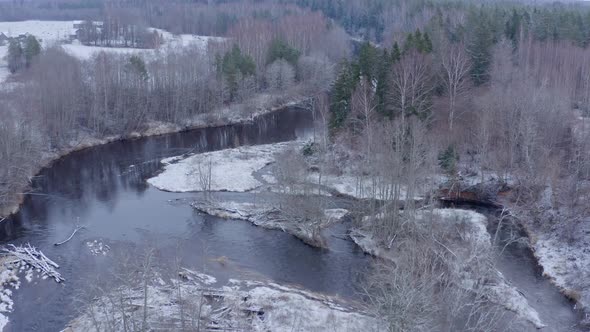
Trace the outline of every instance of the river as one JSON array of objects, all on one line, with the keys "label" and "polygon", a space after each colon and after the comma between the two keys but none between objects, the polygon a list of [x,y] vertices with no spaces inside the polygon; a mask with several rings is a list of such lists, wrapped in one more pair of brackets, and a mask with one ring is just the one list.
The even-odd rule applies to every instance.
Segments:
[{"label": "river", "polygon": [[[2,244],[32,243],[61,266],[60,271],[67,281],[63,284],[37,279],[29,283],[22,278],[22,286],[13,294],[14,310],[9,316],[10,322],[4,331],[59,331],[76,315],[83,304],[84,291],[105,281],[100,278],[113,271],[114,261],[139,255],[149,249],[157,251],[164,261],[177,261],[215,276],[222,284],[231,278],[266,279],[355,300],[359,276],[368,268],[371,260],[352,243],[335,234],[329,238],[330,250],[316,249],[283,232],[266,230],[242,221],[227,221],[197,213],[185,203],[200,194],[179,194],[160,191],[148,185],[145,180],[161,169],[160,159],[185,153],[218,150],[237,146],[281,142],[309,136],[313,126],[312,114],[292,108],[266,115],[249,124],[195,130],[182,133],[112,143],[73,153],[61,159],[42,171],[33,181],[34,192],[27,197],[19,213],[2,223],[0,231]],[[570,305],[540,274],[534,262],[524,254],[518,253],[500,264],[502,268],[514,270],[514,276],[504,273],[519,286],[532,293],[533,300],[548,299],[541,314],[560,313],[553,326],[570,324],[574,313]],[[93,255],[86,244],[95,241],[109,245],[108,255]],[[220,193],[218,198],[251,199],[253,194]],[[77,224],[86,226],[63,246],[53,246],[68,237]],[[270,194],[257,194],[254,199],[271,199]],[[343,226],[336,231],[346,231]],[[540,281],[543,287],[533,283]]]}]

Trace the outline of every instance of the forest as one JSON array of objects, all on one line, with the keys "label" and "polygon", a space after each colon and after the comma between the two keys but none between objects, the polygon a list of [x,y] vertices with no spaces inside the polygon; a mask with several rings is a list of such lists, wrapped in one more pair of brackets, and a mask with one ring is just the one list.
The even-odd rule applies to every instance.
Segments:
[{"label": "forest", "polygon": [[[352,239],[377,258],[358,286],[368,316],[380,318],[386,331],[483,331],[520,330],[507,325],[489,288],[494,262],[491,252],[471,242],[476,235],[463,223],[450,231],[431,220],[449,217],[441,211],[426,215],[425,211],[446,202],[498,207],[500,216],[493,226],[491,245],[501,247],[520,240],[523,232],[545,275],[579,308],[581,330],[590,326],[590,255],[587,251],[590,234],[590,5],[583,2],[428,0],[171,0],[25,0],[0,2],[0,21],[45,20],[82,20],[85,26],[83,45],[101,48],[90,59],[76,56],[63,45],[46,43],[32,35],[8,41],[5,60],[10,74],[0,88],[0,218],[8,218],[30,191],[32,177],[58,157],[82,148],[122,139],[188,130],[256,116],[263,110],[295,104],[314,113],[314,139],[301,149],[285,153],[277,164],[282,192],[290,192],[313,169],[316,189],[292,194],[284,203],[293,220],[317,219],[315,197],[326,178],[349,177],[355,182]],[[176,48],[166,43],[166,33],[176,36],[195,35],[212,37],[205,47],[191,44]],[[108,47],[145,49],[147,53],[108,52]],[[510,228],[517,235],[507,240],[498,240],[501,228]],[[553,256],[566,257],[558,272]],[[105,32],[100,35],[93,22],[103,22]],[[396,252],[395,259],[380,253]],[[470,287],[462,282],[469,275]],[[211,185],[202,175],[199,181]]]}]

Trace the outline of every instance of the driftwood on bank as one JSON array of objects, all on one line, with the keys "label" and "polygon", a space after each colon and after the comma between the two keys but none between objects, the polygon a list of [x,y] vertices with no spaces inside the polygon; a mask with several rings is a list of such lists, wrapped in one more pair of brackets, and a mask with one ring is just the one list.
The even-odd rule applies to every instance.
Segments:
[{"label": "driftwood on bank", "polygon": [[58,283],[65,280],[56,269],[58,269],[59,265],[47,257],[40,251],[28,244],[18,247],[11,244],[1,250],[3,253],[14,256],[20,261],[25,263],[40,271],[44,274],[52,278]]}]

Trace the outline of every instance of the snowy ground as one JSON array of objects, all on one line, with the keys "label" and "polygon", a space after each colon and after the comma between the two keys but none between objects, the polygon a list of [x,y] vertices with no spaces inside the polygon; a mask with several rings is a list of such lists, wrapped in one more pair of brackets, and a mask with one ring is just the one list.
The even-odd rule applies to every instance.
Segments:
[{"label": "snowy ground", "polygon": [[284,212],[276,208],[269,204],[263,203],[254,204],[229,201],[198,201],[191,204],[192,207],[201,212],[211,215],[227,219],[245,220],[263,228],[280,230],[293,235],[310,245],[318,247],[325,247],[325,241],[321,235],[321,230],[326,227],[334,223],[341,221],[349,212],[344,209],[325,209],[322,216],[318,216],[317,220],[301,221],[296,218],[291,218]]},{"label": "snowy ground", "polygon": [[[69,36],[75,34],[74,24],[82,22],[83,21],[46,21],[31,20],[27,21],[7,22],[0,22],[0,33],[4,33],[7,37],[17,37],[23,34],[29,34],[39,38],[43,47],[55,45],[61,45],[67,53],[82,60],[88,60],[94,55],[102,51],[110,53],[125,54],[156,55],[159,50],[147,49],[140,49],[120,47],[101,47],[87,46],[82,44],[76,40],[70,43]],[[150,28],[150,30],[157,30],[163,37],[164,42],[160,48],[164,50],[176,51],[184,47],[196,47],[205,52],[211,42],[223,42],[226,38],[219,37],[201,36],[185,34],[179,35],[174,35],[166,31],[159,29]],[[7,46],[0,46],[0,85],[7,79],[9,75],[4,58],[7,51]]]},{"label": "snowy ground", "polygon": [[[486,228],[487,218],[483,215],[473,211],[456,209],[435,209],[431,211],[418,211],[416,215],[416,221],[420,223],[437,223],[437,227],[450,227],[467,230],[462,237],[465,243],[445,243],[446,246],[466,264],[464,271],[469,271],[469,262],[476,258],[481,253],[488,253],[492,251],[490,236]],[[529,305],[525,297],[516,289],[508,284],[502,275],[496,270],[496,275],[488,276],[490,279],[485,287],[488,298],[495,303],[502,305],[507,309],[512,311],[538,328],[545,326],[534,308]],[[361,229],[353,229],[350,237],[366,252],[377,257],[396,262],[395,242],[393,242],[392,249],[388,249],[388,245],[376,239],[370,231]],[[464,285],[472,284],[472,278],[467,272],[465,276]],[[401,239],[393,239],[397,241],[404,241]]]},{"label": "snowy ground", "polygon": [[0,32],[9,37],[17,37],[22,34],[30,34],[42,40],[43,44],[46,45],[68,39],[70,35],[75,34],[74,24],[82,21],[46,21],[30,20],[28,21],[4,22],[0,22]]},{"label": "snowy ground", "polygon": [[556,286],[562,289],[565,294],[577,302],[577,307],[587,312],[590,308],[590,235],[590,220],[581,221],[576,230],[576,235],[581,237],[573,241],[567,241],[559,231],[555,230],[542,231],[537,229],[532,232],[529,230],[534,253],[543,269],[543,274],[552,280]]},{"label": "snowy ground", "polygon": [[[269,174],[263,174],[257,178],[254,173],[259,172],[266,166],[275,162],[275,157],[279,154],[290,149],[300,150],[304,142],[293,142],[254,146],[250,146],[194,155],[187,158],[180,156],[161,160],[166,167],[161,174],[148,180],[150,184],[162,190],[174,192],[204,191],[199,174],[208,172],[208,165],[211,165],[212,191],[225,191],[242,192],[251,191],[264,185],[263,191],[279,191],[284,192],[284,186],[278,189],[275,175],[272,168]],[[305,192],[318,193],[329,196],[331,194],[343,195],[359,199],[374,197],[371,193],[371,182],[368,178],[360,179],[348,173],[339,175],[327,174],[322,174],[321,191],[317,190],[319,176],[317,172],[307,171],[300,180],[300,186],[308,189],[289,188],[288,192],[294,194]],[[400,199],[405,200],[405,193],[402,192]],[[421,196],[415,196],[414,200],[422,200]]]},{"label": "snowy ground", "polygon": [[17,257],[9,255],[0,256],[0,331],[2,331],[9,322],[8,315],[13,309],[14,304],[12,299],[13,291],[18,290],[21,284],[21,277],[24,275],[26,282],[30,283],[36,280],[47,279],[47,276],[43,274],[40,270],[36,270],[32,267],[22,261],[19,261]]},{"label": "snowy ground", "polygon": [[90,46],[84,45],[78,42],[79,41],[75,41],[70,44],[65,44],[61,45],[64,50],[69,54],[81,60],[89,60],[95,55],[101,52],[112,53],[126,55],[145,55],[152,54],[156,51],[148,49],[127,48],[121,47],[110,47]]},{"label": "snowy ground", "polygon": [[[180,280],[172,280],[168,283],[148,287],[147,321],[151,330],[178,330],[182,327],[192,330],[271,331],[275,332],[306,331],[385,331],[378,320],[356,311],[333,298],[293,288],[271,283],[232,280],[228,286],[212,288],[199,280],[211,280],[200,275],[200,279],[185,278],[186,273],[193,277],[196,273],[185,269]],[[90,304],[80,316],[72,321],[64,331],[87,331],[108,326],[111,331],[124,331],[121,312],[126,312],[126,323],[141,322],[144,306],[142,289],[127,289],[114,291]],[[125,298],[123,308],[114,305],[122,302],[110,301],[114,298]]]},{"label": "snowy ground", "polygon": [[302,142],[289,142],[256,146],[248,146],[194,155],[179,161],[179,157],[168,158],[161,161],[166,167],[162,173],[148,180],[150,184],[162,190],[176,192],[204,191],[203,183],[200,179],[204,176],[208,178],[210,173],[211,183],[209,187],[211,191],[224,191],[243,192],[250,191],[264,184],[256,179],[254,173],[258,171],[275,160],[274,156],[282,151],[301,146]]}]

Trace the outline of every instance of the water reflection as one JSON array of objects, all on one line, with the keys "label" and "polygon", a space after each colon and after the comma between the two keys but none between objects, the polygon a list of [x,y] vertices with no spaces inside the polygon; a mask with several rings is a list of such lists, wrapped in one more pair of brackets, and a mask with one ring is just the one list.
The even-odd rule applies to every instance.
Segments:
[{"label": "water reflection", "polygon": [[[74,300],[81,291],[112,267],[112,258],[126,251],[154,247],[170,260],[180,258],[186,265],[203,268],[221,279],[243,276],[263,276],[281,282],[300,284],[313,290],[337,294],[350,295],[354,293],[354,278],[368,262],[351,244],[348,251],[328,252],[315,249],[284,233],[257,228],[246,222],[225,221],[196,214],[187,204],[170,204],[171,200],[191,197],[197,194],[178,194],[162,192],[147,185],[145,180],[157,172],[162,158],[186,153],[208,151],[248,144],[260,144],[290,140],[310,134],[312,122],[311,114],[302,111],[290,110],[266,116],[251,124],[199,130],[178,134],[114,143],[75,153],[55,163],[52,167],[45,170],[34,180],[34,194],[28,196],[19,214],[1,224],[0,237],[3,243],[32,243],[61,265],[60,271],[66,279],[64,286],[45,280],[39,280],[31,284],[26,283],[14,294],[15,306],[9,330],[16,331],[39,330],[60,330],[76,313],[77,304]],[[92,256],[86,245],[86,241],[101,240],[111,247],[112,256]],[[65,245],[56,247],[52,244],[68,237],[78,223],[87,226]],[[227,256],[226,264],[220,264],[214,258]]]}]

